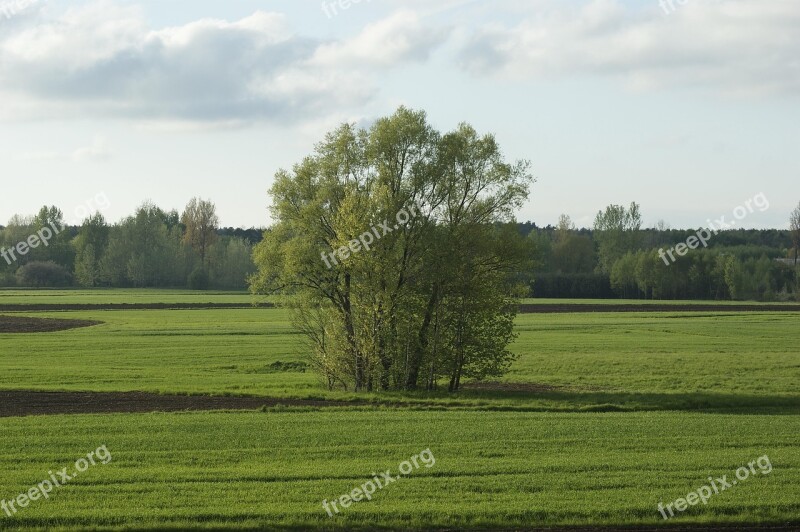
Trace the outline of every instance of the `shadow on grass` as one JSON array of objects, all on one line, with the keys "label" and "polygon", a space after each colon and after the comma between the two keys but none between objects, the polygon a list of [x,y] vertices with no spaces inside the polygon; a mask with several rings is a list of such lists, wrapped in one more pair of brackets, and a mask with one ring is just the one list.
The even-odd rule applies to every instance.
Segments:
[{"label": "shadow on grass", "polygon": [[769,414],[792,415],[800,414],[800,396],[792,395],[757,395],[701,392],[691,393],[643,393],[600,391],[583,391],[553,388],[545,389],[467,389],[448,396],[471,402],[496,402],[496,405],[488,404],[482,405],[492,410],[520,410],[607,412],[648,411],[661,410],[693,411],[738,414]]}]

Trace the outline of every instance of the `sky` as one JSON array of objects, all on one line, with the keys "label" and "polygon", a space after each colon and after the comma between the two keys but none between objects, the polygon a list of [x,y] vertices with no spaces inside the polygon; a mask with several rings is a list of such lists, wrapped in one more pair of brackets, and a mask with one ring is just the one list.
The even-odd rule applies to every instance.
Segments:
[{"label": "sky", "polygon": [[663,220],[673,228],[703,227],[756,197],[767,197],[769,208],[751,209],[738,226],[788,228],[789,212],[800,202],[800,3],[796,0],[315,0],[87,0],[0,0],[0,225],[16,214],[34,214],[43,204],[60,206],[68,221],[80,222],[79,215],[100,206],[108,221],[119,221],[147,199],[167,210],[181,210],[194,195],[215,201],[222,226],[261,227],[270,225],[268,192],[275,172],[301,161],[328,132],[344,121],[366,125],[402,106],[425,110],[431,123],[443,133],[466,121],[482,133],[494,133],[508,160],[528,159],[537,180],[517,219],[553,225],[564,212],[580,226],[590,227],[597,211],[610,204],[640,203],[646,227]]}]

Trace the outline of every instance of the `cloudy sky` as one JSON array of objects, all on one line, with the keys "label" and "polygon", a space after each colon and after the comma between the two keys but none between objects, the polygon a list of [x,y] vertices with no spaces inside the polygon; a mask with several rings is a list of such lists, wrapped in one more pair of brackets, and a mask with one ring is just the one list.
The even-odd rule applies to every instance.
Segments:
[{"label": "cloudy sky", "polygon": [[215,200],[223,226],[268,226],[268,190],[275,172],[300,160],[327,131],[343,121],[367,124],[403,105],[426,110],[432,123],[445,132],[463,121],[495,134],[509,159],[530,159],[538,181],[518,218],[547,225],[566,212],[581,225],[590,225],[596,211],[610,203],[640,202],[647,226],[663,219],[674,227],[700,227],[763,192],[771,203],[768,211],[751,213],[742,224],[751,227],[788,227],[788,214],[800,199],[800,3],[796,0],[673,0],[580,0],[362,0],[359,4],[332,0],[168,0],[134,1],[0,0],[0,224],[16,213],[31,214],[43,204],[58,204],[68,217],[101,192],[111,201],[106,216],[116,222],[146,199],[179,211],[195,195]]}]

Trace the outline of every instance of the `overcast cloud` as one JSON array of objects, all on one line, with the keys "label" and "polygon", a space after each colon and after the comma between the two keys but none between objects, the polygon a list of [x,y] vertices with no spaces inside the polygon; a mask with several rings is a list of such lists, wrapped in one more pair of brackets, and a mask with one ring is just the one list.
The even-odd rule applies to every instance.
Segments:
[{"label": "overcast cloud", "polygon": [[[143,200],[142,189],[162,207],[181,209],[192,195],[216,199],[224,225],[265,225],[268,187],[276,171],[300,161],[329,130],[345,120],[365,126],[403,105],[428,111],[433,126],[446,131],[465,121],[496,135],[509,159],[529,159],[539,180],[519,217],[547,225],[564,212],[587,224],[608,203],[640,202],[648,224],[664,218],[674,226],[696,226],[761,191],[771,198],[772,209],[747,223],[783,227],[800,164],[792,154],[800,138],[800,0],[686,0],[665,12],[656,0],[363,0],[329,17],[318,2],[234,0],[15,0],[14,8],[3,11],[0,0],[0,168],[6,188],[0,198],[0,223],[16,213],[35,213],[43,202],[75,202],[102,189],[117,199],[108,212],[111,219],[129,214]],[[225,184],[233,177],[246,194]],[[28,192],[31,181],[42,185],[35,195]]]}]

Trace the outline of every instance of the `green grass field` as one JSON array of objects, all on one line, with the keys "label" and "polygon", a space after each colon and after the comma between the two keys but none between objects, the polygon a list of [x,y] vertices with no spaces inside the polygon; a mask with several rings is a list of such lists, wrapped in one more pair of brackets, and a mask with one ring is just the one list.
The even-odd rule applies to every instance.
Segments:
[{"label": "green grass field", "polygon": [[[523,390],[491,393],[467,390],[454,399],[447,394],[389,395],[394,400],[438,400],[468,404],[477,401],[549,409],[578,408],[609,404],[638,409],[711,407],[800,406],[800,352],[795,331],[798,315],[790,313],[589,313],[577,314],[523,314],[518,317],[519,338],[512,348],[520,357],[504,381],[551,386],[556,390],[527,393]],[[238,394],[303,398],[352,396],[323,390],[314,372],[271,372],[270,363],[304,361],[302,339],[292,330],[289,312],[278,309],[200,309],[196,310],[155,310],[59,312],[57,317],[102,320],[103,325],[57,333],[1,336],[4,348],[0,361],[0,388],[33,390],[144,391],[167,393]],[[53,313],[21,313],[26,316],[48,317]]]},{"label": "green grass field", "polygon": [[[675,311],[652,313],[528,314],[518,316],[517,360],[500,384],[450,395],[445,392],[367,396],[376,406],[329,409],[277,408],[254,412],[58,415],[0,419],[0,499],[12,499],[103,444],[114,456],[110,464],[93,466],[45,500],[37,500],[10,518],[0,511],[0,528],[113,528],[194,527],[267,528],[453,528],[732,523],[800,524],[800,356],[797,312],[721,313]],[[292,330],[290,313],[279,309],[235,309],[82,311],[18,315],[102,320],[103,325],[54,333],[0,335],[0,390],[127,391],[302,398],[354,399],[356,395],[324,390],[313,372],[272,371],[271,362],[303,362],[302,339]],[[250,295],[176,291],[2,291],[0,303],[250,302]],[[334,500],[370,479],[373,471],[397,470],[398,464],[428,447],[436,458],[434,467],[420,469],[331,518],[322,507],[322,499]],[[700,487],[766,454],[774,467],[768,475],[758,474],[665,522],[656,507],[673,501]]]},{"label": "green grass field", "polygon": [[[108,465],[97,464],[51,495],[51,499],[37,501],[3,525],[36,526],[185,526],[242,527],[273,526],[370,528],[376,523],[399,527],[540,526],[546,524],[659,523],[658,502],[669,503],[706,483],[709,475],[720,477],[766,453],[773,468],[767,476],[760,473],[676,517],[674,522],[735,522],[778,521],[795,518],[800,510],[800,456],[797,439],[800,423],[797,417],[651,413],[559,414],[495,412],[414,412],[396,410],[369,412],[228,413],[27,418],[3,421],[3,450],[0,456],[6,498],[21,492],[103,444],[113,456]],[[322,508],[322,499],[332,500],[371,479],[374,472],[390,469],[394,477],[401,462],[429,447],[436,461],[430,468],[422,467],[331,518]]]},{"label": "green grass field", "polygon": [[[21,304],[104,304],[137,303],[240,303],[250,304],[254,301],[262,301],[264,298],[256,298],[245,292],[196,291],[181,289],[40,289],[18,289],[0,288],[0,305]],[[659,305],[701,305],[709,302],[693,300],[678,301],[644,300],[590,300],[568,299],[528,298],[521,301],[525,303],[546,304],[599,304],[612,305],[616,304]],[[714,305],[739,305],[743,302],[727,301],[713,301]],[[747,305],[776,305],[785,304],[789,305],[797,303],[762,303],[751,301]]]},{"label": "green grass field", "polygon": [[27,304],[110,304],[133,303],[143,304],[152,303],[240,303],[249,304],[254,301],[254,297],[246,292],[224,292],[154,289],[48,289],[34,290],[0,289],[0,305]]}]

